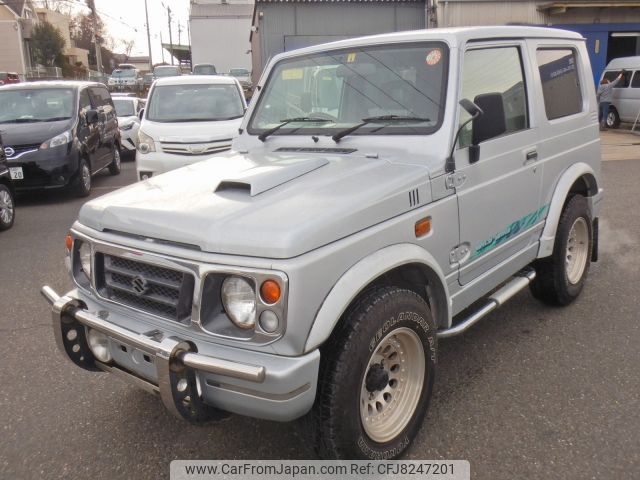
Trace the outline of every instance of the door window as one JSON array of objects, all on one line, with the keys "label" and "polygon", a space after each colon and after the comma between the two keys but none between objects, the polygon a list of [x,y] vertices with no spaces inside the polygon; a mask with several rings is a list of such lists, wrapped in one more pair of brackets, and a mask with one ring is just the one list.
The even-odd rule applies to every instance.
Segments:
[{"label": "door window", "polygon": [[634,88],[640,88],[640,71],[635,71],[634,74],[633,78],[631,82],[631,87]]},{"label": "door window", "polygon": [[[465,98],[479,104],[490,95],[502,103],[502,108],[498,105],[497,111],[501,118],[497,120],[505,127],[499,135],[512,133],[529,128],[529,118],[527,104],[526,89],[520,52],[519,47],[497,47],[470,50],[465,53],[464,58],[461,98]],[[464,147],[470,145],[472,141],[472,125],[470,122],[460,134],[460,146]],[[466,111],[461,109],[460,125],[471,117]]]},{"label": "door window", "polygon": [[583,102],[575,52],[570,48],[564,49],[537,49],[537,61],[542,85],[546,114],[549,120],[560,118],[578,113],[583,110]]}]

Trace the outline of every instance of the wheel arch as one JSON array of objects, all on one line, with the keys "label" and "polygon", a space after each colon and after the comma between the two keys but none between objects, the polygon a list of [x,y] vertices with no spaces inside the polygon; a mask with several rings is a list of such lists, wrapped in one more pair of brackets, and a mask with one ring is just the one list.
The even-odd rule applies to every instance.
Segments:
[{"label": "wheel arch", "polygon": [[328,339],[343,316],[364,292],[378,285],[393,285],[410,289],[422,296],[429,303],[436,326],[447,327],[451,324],[451,314],[448,289],[445,278],[435,259],[425,250],[413,244],[399,244],[383,248],[361,260],[344,273],[328,294],[316,315],[305,345],[305,353],[315,349]]},{"label": "wheel arch", "polygon": [[550,256],[553,251],[558,223],[562,212],[566,203],[571,196],[579,194],[587,198],[589,202],[592,218],[597,218],[597,207],[596,203],[600,201],[601,191],[594,170],[590,165],[581,162],[573,165],[566,170],[562,175],[556,186],[549,206],[544,229],[541,236],[537,258],[544,258]]}]

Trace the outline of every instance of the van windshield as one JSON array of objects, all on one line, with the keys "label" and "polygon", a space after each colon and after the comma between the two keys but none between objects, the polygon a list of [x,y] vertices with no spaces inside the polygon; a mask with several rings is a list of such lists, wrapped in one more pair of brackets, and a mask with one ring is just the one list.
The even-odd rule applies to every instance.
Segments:
[{"label": "van windshield", "polygon": [[42,89],[27,89],[5,90],[0,91],[0,123],[23,123],[57,121],[70,119],[73,115],[75,102],[73,90],[60,88],[46,88]]},{"label": "van windshield", "polygon": [[[272,70],[249,123],[248,133],[260,134],[277,126],[285,120],[305,118],[303,122],[291,121],[275,133],[287,135],[331,135],[362,123],[364,119],[381,118],[379,122],[367,122],[351,134],[356,135],[404,134],[413,135],[433,133],[441,124],[444,112],[448,64],[448,48],[442,41],[352,48],[343,50],[329,51],[282,60]],[[390,116],[398,121],[382,121]],[[309,121],[309,119],[321,119],[325,121]]]},{"label": "van windshield", "polygon": [[154,74],[156,77],[160,77],[175,76],[180,75],[180,72],[179,67],[160,67],[162,68],[157,68],[154,70]]},{"label": "van windshield", "polygon": [[216,75],[216,70],[214,66],[212,65],[196,65],[193,70],[193,74],[198,75]]},{"label": "van windshield", "polygon": [[239,91],[235,84],[185,84],[181,85],[171,85],[155,86],[147,105],[147,120],[161,122],[181,122],[214,121],[228,120],[242,117],[244,113],[244,108]]},{"label": "van windshield", "polygon": [[114,77],[127,78],[131,78],[136,76],[136,71],[133,69],[117,69],[112,72],[112,76]]}]

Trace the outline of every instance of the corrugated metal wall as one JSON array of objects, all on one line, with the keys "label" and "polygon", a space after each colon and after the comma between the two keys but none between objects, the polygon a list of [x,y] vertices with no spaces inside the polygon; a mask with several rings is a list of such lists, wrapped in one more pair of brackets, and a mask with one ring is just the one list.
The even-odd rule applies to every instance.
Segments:
[{"label": "corrugated metal wall", "polygon": [[290,2],[286,3],[275,3],[257,4],[262,66],[273,56],[284,51],[330,41],[366,35],[425,28],[425,6],[424,2],[397,4],[370,4],[324,3],[298,4]]},{"label": "corrugated metal wall", "polygon": [[463,1],[451,2],[446,0],[437,2],[438,27],[476,26],[481,25],[503,25],[513,23],[537,24],[547,24],[547,17],[545,13],[538,11],[538,5],[545,2],[527,1]]},{"label": "corrugated metal wall", "polygon": [[228,72],[230,68],[244,68],[251,69],[251,55],[246,53],[250,49],[249,36],[251,25],[251,17],[244,18],[191,18],[190,23],[190,29],[192,52],[192,61],[194,65],[200,63],[213,63],[219,72]]}]

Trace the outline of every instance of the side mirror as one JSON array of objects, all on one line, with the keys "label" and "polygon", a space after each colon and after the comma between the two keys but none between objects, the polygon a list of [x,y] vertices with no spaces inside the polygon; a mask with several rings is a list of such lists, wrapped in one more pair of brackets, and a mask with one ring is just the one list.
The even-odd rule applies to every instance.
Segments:
[{"label": "side mirror", "polygon": [[142,120],[144,115],[145,108],[141,108],[138,113],[138,116],[140,120]]},{"label": "side mirror", "polygon": [[[483,111],[479,106],[467,99],[462,99],[459,103],[461,107],[471,115],[471,118],[464,122],[459,128],[454,138],[453,144],[449,156],[446,161],[445,166],[445,172],[451,172],[455,170],[455,162],[453,155],[456,146],[461,133],[468,123],[474,122],[485,113]],[[478,161],[479,157],[479,146],[476,144],[470,146],[469,153],[469,159],[470,163],[474,163]]]},{"label": "side mirror", "polygon": [[482,142],[501,135],[506,132],[506,123],[503,98],[501,93],[488,93],[475,97],[474,102],[484,113],[481,119],[477,117],[473,119],[472,145],[478,145]]},{"label": "side mirror", "polygon": [[94,109],[91,109],[86,112],[86,120],[89,125],[98,123],[99,117],[98,111]]}]

